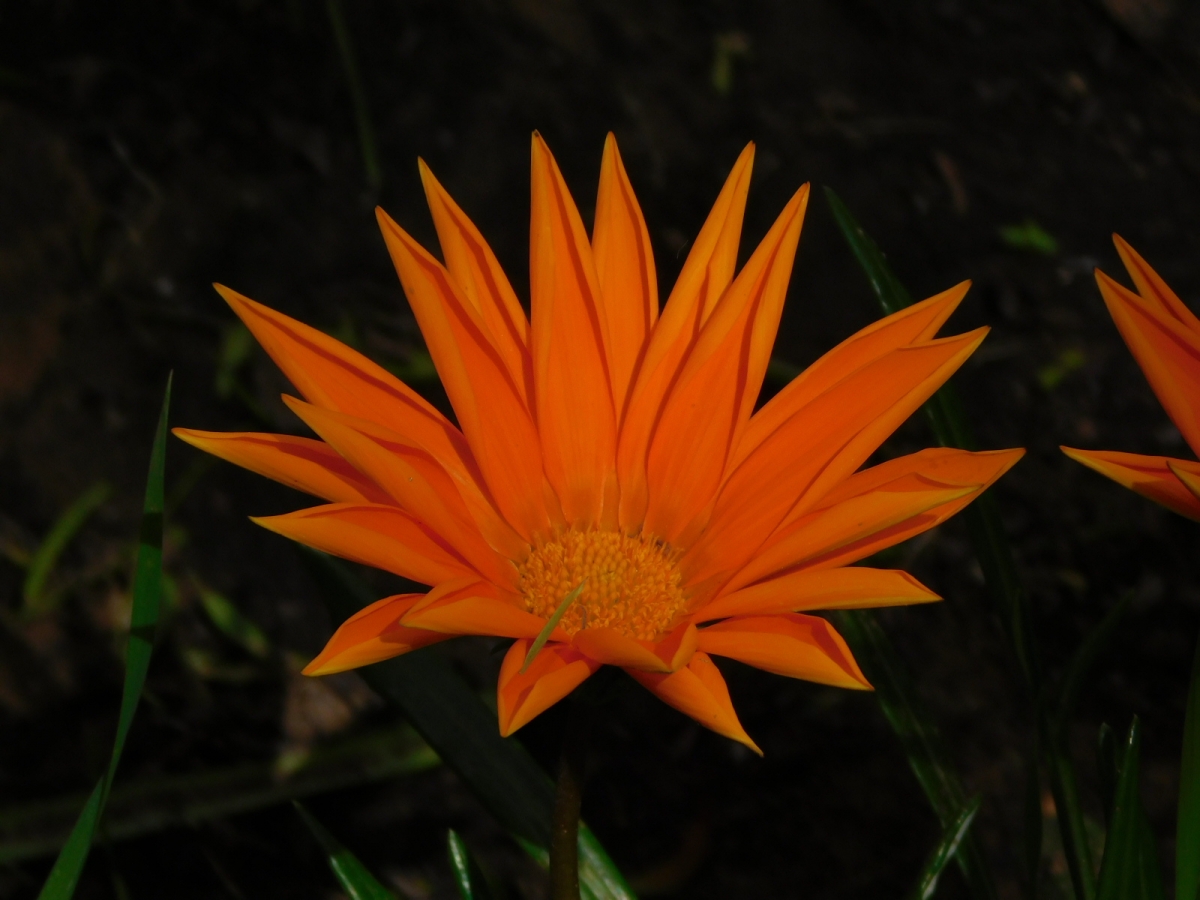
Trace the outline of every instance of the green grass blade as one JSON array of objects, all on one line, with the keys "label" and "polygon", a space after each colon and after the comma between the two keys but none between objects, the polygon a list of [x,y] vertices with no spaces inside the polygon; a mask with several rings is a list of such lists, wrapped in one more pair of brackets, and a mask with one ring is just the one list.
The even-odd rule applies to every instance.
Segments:
[{"label": "green grass blade", "polygon": [[529,667],[549,638],[567,610],[579,597],[586,585],[588,579],[584,578],[578,586],[568,593],[531,644],[520,672],[525,672]]},{"label": "green grass blade", "polygon": [[948,864],[956,855],[979,810],[981,802],[977,796],[968,803],[945,831],[942,838],[927,861],[912,896],[916,900],[930,900],[935,894],[940,877]]},{"label": "green grass blade", "polygon": [[[427,648],[358,670],[376,692],[398,704],[414,727],[447,765],[452,768],[502,826],[532,848],[545,848],[549,841],[555,787],[549,777],[516,740],[500,737],[496,717],[435,648]],[[317,551],[301,550],[335,621],[343,620],[376,599],[367,587],[342,564]],[[580,873],[582,889],[596,900],[630,900],[636,896],[583,823],[580,827]]]},{"label": "green grass blade", "polygon": [[350,31],[343,13],[340,0],[326,0],[327,12],[344,69],[351,97],[364,167],[368,184],[373,189],[378,189],[383,181],[373,123]]},{"label": "green grass blade", "polygon": [[82,871],[113,780],[144,684],[152,651],[154,627],[157,623],[162,589],[162,552],[165,456],[168,413],[173,379],[169,376],[151,454],[132,589],[133,601],[130,632],[126,652],[126,671],[116,734],[108,768],[86,804],[39,895],[39,900],[68,900],[72,897]]},{"label": "green grass blade", "polygon": [[1200,900],[1200,641],[1198,641],[1193,663],[1186,705],[1176,840],[1176,900]]},{"label": "green grass blade", "polygon": [[1065,674],[1059,698],[1059,730],[1065,729],[1069,716],[1074,712],[1080,693],[1087,682],[1095,662],[1111,643],[1119,625],[1129,607],[1133,597],[1133,592],[1127,592],[1090,632],[1074,655]]},{"label": "green grass blade", "polygon": [[23,614],[30,618],[46,614],[54,609],[55,597],[46,592],[46,584],[60,555],[90,517],[112,495],[111,487],[105,482],[99,482],[88,489],[69,506],[54,524],[31,558],[23,586]]},{"label": "green grass blade", "polygon": [[459,835],[451,828],[447,836],[448,854],[455,881],[461,900],[492,900],[492,893],[479,865]]},{"label": "green grass blade", "polygon": [[266,659],[271,654],[271,643],[261,629],[241,613],[233,602],[222,594],[193,579],[202,606],[211,623],[222,633],[252,656],[259,659]]},{"label": "green grass blade", "polygon": [[330,868],[338,882],[345,890],[351,900],[396,900],[395,894],[380,884],[361,862],[346,848],[298,801],[293,801],[293,806],[327,855]]},{"label": "green grass blade", "polygon": [[1134,900],[1143,896],[1141,862],[1142,850],[1141,807],[1139,793],[1140,725],[1135,716],[1124,749],[1111,823],[1108,833],[1097,886],[1097,900]]},{"label": "green grass blade", "polygon": [[[834,616],[835,623],[847,641],[868,679],[874,686],[877,699],[893,730],[899,738],[911,768],[944,829],[949,830],[964,809],[966,798],[960,779],[949,762],[932,720],[920,702],[908,674],[885,633],[873,616],[863,611],[839,611]],[[993,900],[998,895],[994,879],[981,848],[969,831],[955,857],[973,896],[981,900]]]}]

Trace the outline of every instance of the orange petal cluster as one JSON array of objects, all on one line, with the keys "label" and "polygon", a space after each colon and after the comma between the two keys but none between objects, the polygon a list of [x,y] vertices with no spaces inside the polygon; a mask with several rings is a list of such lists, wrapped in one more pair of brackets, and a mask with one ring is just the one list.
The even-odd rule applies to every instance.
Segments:
[{"label": "orange petal cluster", "polygon": [[[1157,397],[1195,455],[1200,456],[1200,321],[1151,267],[1126,241],[1114,234],[1114,244],[1136,288],[1136,294],[1097,269],[1095,277],[1110,314]],[[1200,461],[1109,451],[1085,450],[1063,446],[1062,450],[1071,458],[1154,501],[1194,520],[1200,520]]]},{"label": "orange petal cluster", "polygon": [[[752,144],[739,156],[661,311],[649,234],[612,135],[606,141],[591,237],[545,142],[535,133],[532,156],[530,320],[484,238],[423,164],[419,168],[443,253],[439,262],[381,210],[377,213],[385,241],[458,421],[453,423],[389,372],[332,338],[229,290],[217,288],[302,396],[285,401],[321,440],[269,434],[174,432],[199,448],[327,501],[324,505],[255,521],[301,543],[429,585],[429,593],[386,597],[345,622],[305,672],[325,674],[365,665],[459,634],[514,638],[499,675],[497,707],[502,734],[510,734],[576,688],[602,665],[619,666],[663,701],[722,734],[758,749],[742,727],[713,655],[735,659],[782,675],[851,688],[870,688],[843,640],[815,610],[913,604],[939,599],[907,573],[848,565],[933,527],[968,504],[1020,458],[1022,450],[984,452],[932,449],[862,469],[884,440],[958,368],[983,339],[986,329],[947,338],[934,337],[968,290],[965,283],[878,322],[835,347],[755,413],[781,314],[810,190],[801,186],[739,272],[735,266],[754,153]],[[541,651],[526,657],[563,602],[566,606]]]}]

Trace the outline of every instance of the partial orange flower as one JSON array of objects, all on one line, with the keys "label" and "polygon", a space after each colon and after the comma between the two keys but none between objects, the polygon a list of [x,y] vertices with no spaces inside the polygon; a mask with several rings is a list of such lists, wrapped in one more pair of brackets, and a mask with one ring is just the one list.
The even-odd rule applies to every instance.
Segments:
[{"label": "partial orange flower", "polygon": [[[1136,294],[1097,269],[1095,277],[1111,316],[1165,410],[1195,454],[1200,455],[1200,321],[1137,252],[1117,235],[1113,235],[1115,246],[1135,286]],[[1109,478],[1189,518],[1200,520],[1200,463],[1195,461],[1112,451],[1092,451],[1062,447],[1064,453]]]},{"label": "partial orange flower", "polygon": [[[754,150],[743,151],[696,240],[661,314],[650,237],[611,134],[605,146],[591,240],[550,151],[535,133],[532,152],[531,322],[479,231],[421,162],[420,172],[442,249],[441,263],[380,210],[384,238],[457,418],[457,426],[384,369],[325,335],[221,286],[217,288],[304,397],[285,401],[320,438],[175,430],[178,436],[202,449],[330,502],[255,522],[301,543],[432,586],[430,591],[383,598],[345,622],[305,672],[322,675],[373,663],[459,634],[514,638],[499,673],[498,706],[501,733],[509,735],[577,687],[602,665],[619,666],[662,700],[712,729],[758,750],[739,722],[714,654],[784,675],[849,688],[869,688],[844,641],[814,610],[921,603],[939,598],[905,572],[847,566],[939,523],[961,509],[1017,461],[1024,451],[927,450],[858,471],[884,440],[952,374],[981,342],[987,329],[938,340],[933,336],[965,295],[967,282],[874,324],[834,348],[755,413],[783,305],[809,191],[800,187],[736,278],[735,267]],[[541,650],[530,650],[557,610],[562,613]]]}]

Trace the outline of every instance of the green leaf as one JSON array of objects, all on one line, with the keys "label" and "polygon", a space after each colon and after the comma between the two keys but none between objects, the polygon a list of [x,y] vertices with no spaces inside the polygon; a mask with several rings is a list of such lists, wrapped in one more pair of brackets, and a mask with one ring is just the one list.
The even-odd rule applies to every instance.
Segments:
[{"label": "green leaf", "polygon": [[1097,769],[1100,793],[1106,828],[1111,830],[1112,824],[1113,806],[1115,801],[1117,784],[1120,776],[1120,763],[1116,735],[1107,723],[1102,723],[1099,729],[1097,743]]},{"label": "green leaf", "polygon": [[39,895],[39,900],[68,900],[72,897],[82,871],[113,780],[144,684],[150,661],[162,590],[162,554],[165,448],[172,379],[169,375],[152,450],[144,503],[132,591],[133,598],[130,633],[126,650],[126,670],[116,733],[108,767],[86,804],[72,832],[60,853]]},{"label": "green leaf", "polygon": [[46,591],[46,584],[60,555],[94,512],[108,500],[112,493],[111,488],[106,482],[98,482],[77,498],[63,513],[53,525],[45,538],[31,557],[23,587],[23,614],[30,618],[46,614],[53,610],[57,599],[55,595]]},{"label": "green leaf", "polygon": [[327,855],[330,868],[338,881],[352,900],[396,900],[395,894],[379,883],[364,865],[312,816],[299,801],[293,801],[294,807]]},{"label": "green leaf", "polygon": [[1176,840],[1176,900],[1200,900],[1200,640],[1198,640],[1192,668],[1186,705]]},{"label": "green leaf", "polygon": [[218,592],[206,586],[197,579],[192,579],[208,618],[217,629],[253,656],[260,659],[266,658],[270,654],[271,648],[269,639],[254,623],[244,616],[230,600]]},{"label": "green leaf", "polygon": [[[966,804],[966,796],[960,779],[949,762],[931,718],[920,702],[909,676],[886,634],[872,615],[865,611],[837,611],[833,617],[868,679],[873,684],[878,701],[893,730],[899,738],[911,768],[944,829],[950,831]],[[974,897],[992,900],[997,896],[995,883],[981,848],[969,832],[955,856]]]},{"label": "green leaf", "polygon": [[[534,854],[548,846],[555,788],[549,777],[516,740],[499,736],[496,717],[435,648],[431,646],[358,670],[374,691],[395,702],[426,741],[507,831],[511,832]],[[342,564],[318,552],[299,547],[335,620],[344,620],[376,599],[366,585]],[[635,895],[594,837],[581,822],[579,843],[581,884],[586,900],[631,900]]]},{"label": "green leaf", "polygon": [[955,857],[980,808],[981,799],[975,796],[962,810],[946,829],[941,840],[927,861],[912,897],[916,900],[930,900],[935,894],[940,877],[950,860]]},{"label": "green leaf", "polygon": [[478,864],[461,838],[454,830],[450,829],[447,836],[448,854],[455,880],[461,900],[491,900],[492,893]]},{"label": "green leaf", "polygon": [[1141,802],[1139,788],[1140,746],[1140,724],[1135,716],[1122,754],[1120,774],[1117,784],[1114,806],[1097,885],[1097,900],[1163,900],[1164,896],[1154,841]]},{"label": "green leaf", "polygon": [[1028,218],[1024,223],[1016,225],[1001,226],[997,232],[1002,241],[1008,246],[1014,249],[1025,250],[1049,257],[1057,255],[1060,249],[1058,241],[1035,221]]}]

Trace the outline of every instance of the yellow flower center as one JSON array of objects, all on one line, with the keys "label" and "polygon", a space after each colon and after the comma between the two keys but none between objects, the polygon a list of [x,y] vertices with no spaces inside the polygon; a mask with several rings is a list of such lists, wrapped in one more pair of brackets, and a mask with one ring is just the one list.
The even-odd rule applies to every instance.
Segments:
[{"label": "yellow flower center", "polygon": [[643,534],[631,537],[618,532],[568,530],[535,547],[526,561],[519,566],[520,587],[526,608],[537,616],[551,617],[568,595],[586,581],[580,596],[569,605],[559,623],[570,636],[585,628],[609,627],[636,639],[651,640],[666,632],[687,604],[677,564],[679,554],[652,536]]}]

